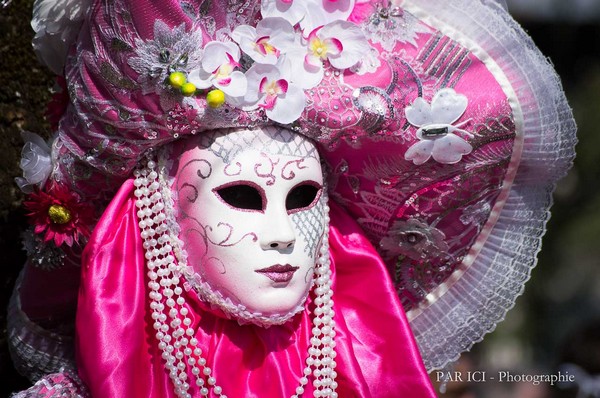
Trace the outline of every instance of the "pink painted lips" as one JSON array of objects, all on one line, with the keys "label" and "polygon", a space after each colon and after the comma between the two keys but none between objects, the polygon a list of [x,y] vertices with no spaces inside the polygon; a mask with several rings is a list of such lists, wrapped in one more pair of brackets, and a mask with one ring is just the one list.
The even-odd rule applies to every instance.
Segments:
[{"label": "pink painted lips", "polygon": [[292,279],[294,274],[300,267],[295,267],[288,264],[283,265],[279,264],[275,264],[275,265],[265,268],[254,271],[261,274],[266,276],[270,279],[274,281],[279,283],[288,282]]}]

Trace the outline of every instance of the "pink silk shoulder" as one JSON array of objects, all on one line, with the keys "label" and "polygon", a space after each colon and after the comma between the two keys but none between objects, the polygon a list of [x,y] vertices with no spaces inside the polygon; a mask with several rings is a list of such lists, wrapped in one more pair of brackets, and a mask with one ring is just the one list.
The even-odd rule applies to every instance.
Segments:
[{"label": "pink silk shoulder", "polygon": [[[127,180],[101,218],[84,253],[82,282],[77,311],[77,359],[80,376],[89,389],[93,398],[176,398],[158,349],[152,326],[146,288],[147,282],[144,254],[135,212],[132,180]],[[338,393],[340,397],[383,398],[427,398],[435,396],[403,311],[383,264],[356,224],[341,208],[331,203],[330,245],[333,269],[337,351]],[[294,394],[304,367],[311,331],[310,317],[307,310],[284,325],[265,328],[252,325],[243,326],[206,307],[192,291],[185,296],[200,345],[217,381],[229,398],[261,398],[288,397]],[[302,396],[312,396],[311,386]]]}]

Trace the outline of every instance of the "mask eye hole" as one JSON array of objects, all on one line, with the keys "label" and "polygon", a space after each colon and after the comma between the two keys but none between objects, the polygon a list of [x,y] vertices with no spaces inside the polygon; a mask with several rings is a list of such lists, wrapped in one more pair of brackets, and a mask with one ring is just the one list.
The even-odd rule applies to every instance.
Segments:
[{"label": "mask eye hole", "polygon": [[214,191],[219,198],[227,204],[236,209],[247,210],[264,211],[264,203],[263,196],[257,187],[247,184],[236,184],[222,187],[215,189]]},{"label": "mask eye hole", "polygon": [[308,183],[304,183],[293,188],[288,194],[286,198],[286,208],[288,212],[295,212],[313,207],[319,196],[321,189],[319,186]]}]

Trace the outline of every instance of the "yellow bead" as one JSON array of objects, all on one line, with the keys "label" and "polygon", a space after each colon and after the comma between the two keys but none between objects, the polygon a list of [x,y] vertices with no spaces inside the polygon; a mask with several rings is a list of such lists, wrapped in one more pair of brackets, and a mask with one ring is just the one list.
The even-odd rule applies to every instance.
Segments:
[{"label": "yellow bead", "polygon": [[181,86],[181,91],[184,96],[191,96],[195,94],[196,90],[196,86],[192,83],[187,82]]},{"label": "yellow bead", "polygon": [[59,205],[51,205],[48,210],[48,214],[53,224],[65,224],[71,221],[72,217],[70,211],[66,207]]},{"label": "yellow bead", "polygon": [[210,91],[207,95],[206,99],[209,106],[213,108],[217,108],[223,105],[225,101],[225,96],[224,92],[218,89],[215,89]]},{"label": "yellow bead", "polygon": [[174,72],[169,75],[169,76],[168,80],[170,85],[176,88],[181,88],[187,81],[187,79],[184,73],[180,72]]}]

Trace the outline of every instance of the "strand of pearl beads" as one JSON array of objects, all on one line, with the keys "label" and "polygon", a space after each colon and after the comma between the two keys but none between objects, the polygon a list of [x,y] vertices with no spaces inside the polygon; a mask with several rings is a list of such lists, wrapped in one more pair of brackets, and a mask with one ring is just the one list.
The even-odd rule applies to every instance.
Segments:
[{"label": "strand of pearl beads", "polygon": [[312,336],[310,340],[311,345],[308,350],[309,355],[306,360],[306,365],[303,376],[300,380],[300,384],[292,398],[299,398],[302,394],[309,381],[308,377],[312,372],[314,390],[313,397],[323,397],[338,398],[336,378],[337,374],[335,370],[336,365],[335,336],[334,306],[331,276],[328,233],[329,219],[329,209],[327,205],[327,197],[324,193],[325,210],[324,214],[326,227],[315,272],[316,279],[315,284],[315,291],[316,297],[314,301]]},{"label": "strand of pearl beads", "polygon": [[210,386],[217,397],[228,398],[222,392],[222,388],[216,384],[216,380],[211,375],[212,371],[206,364],[196,338],[194,329],[190,327],[191,323],[182,293],[178,270],[173,253],[177,251],[173,246],[169,230],[155,162],[148,159],[146,167],[134,172],[134,179],[137,213],[148,270],[150,306],[158,343],[158,347],[161,351],[165,366],[174,385],[176,395],[181,398],[191,398],[187,369],[190,368],[201,396],[208,397]]},{"label": "strand of pearl beads", "polygon": [[[160,191],[161,186],[155,162],[151,159],[146,162],[146,167],[134,171],[134,179],[137,213],[148,271],[150,307],[152,311],[153,326],[165,366],[174,385],[176,395],[181,398],[192,398],[187,370],[189,365],[196,386],[201,396],[208,397],[210,388],[217,397],[227,398],[213,376],[211,368],[206,364],[191,324],[179,279],[180,269],[176,263],[173,254],[177,255],[180,265],[186,258],[180,255],[180,243],[177,237],[170,234],[163,196]],[[305,367],[298,386],[291,398],[300,398],[303,394],[311,373],[313,377],[313,396],[337,398],[336,388],[335,331],[328,238],[328,227],[326,229],[315,271],[316,276],[315,289],[316,293],[312,333]],[[329,208],[325,206],[326,225],[329,225]]]}]

